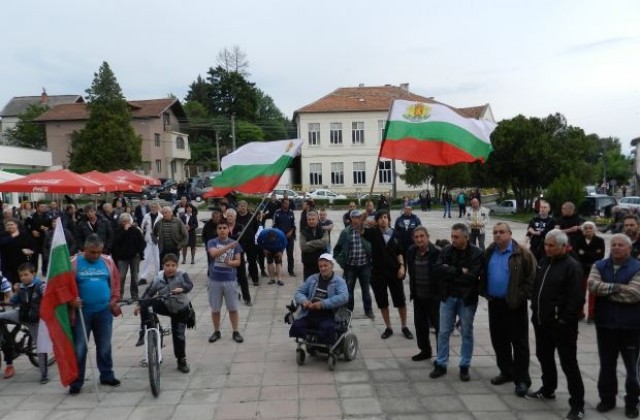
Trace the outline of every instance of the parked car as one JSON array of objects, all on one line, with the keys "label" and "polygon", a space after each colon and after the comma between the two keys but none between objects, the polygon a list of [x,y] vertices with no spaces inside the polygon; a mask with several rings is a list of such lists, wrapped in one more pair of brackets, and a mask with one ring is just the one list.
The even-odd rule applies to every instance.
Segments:
[{"label": "parked car", "polygon": [[302,209],[302,202],[304,201],[304,197],[300,194],[292,190],[288,189],[275,189],[270,193],[276,195],[276,199],[281,200],[283,199],[285,194],[286,194],[290,201],[295,205],[295,209]]},{"label": "parked car", "polygon": [[313,191],[306,194],[304,198],[310,198],[316,200],[327,200],[332,203],[337,199],[343,199],[345,200],[349,198],[345,195],[336,193],[330,190],[326,189],[317,189]]},{"label": "parked car", "polygon": [[496,214],[503,214],[501,215],[509,214],[513,214],[517,213],[517,203],[515,199],[508,199],[498,203],[493,203],[486,206],[489,210],[491,215]]},{"label": "parked car", "polygon": [[584,197],[584,200],[578,209],[578,214],[584,216],[601,216],[610,217],[612,208],[617,205],[617,201],[611,196],[600,194],[588,195]]},{"label": "parked car", "polygon": [[632,210],[640,210],[640,197],[638,196],[629,196],[621,198],[618,202],[618,207],[621,208]]}]

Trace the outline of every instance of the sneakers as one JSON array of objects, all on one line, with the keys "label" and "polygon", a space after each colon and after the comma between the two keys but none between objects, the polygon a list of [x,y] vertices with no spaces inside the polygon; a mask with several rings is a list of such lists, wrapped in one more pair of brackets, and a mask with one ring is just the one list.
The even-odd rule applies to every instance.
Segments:
[{"label": "sneakers", "polygon": [[259,282],[260,281],[255,281],[254,283],[253,281],[253,286],[258,287],[260,285]]},{"label": "sneakers", "polygon": [[393,331],[392,329],[387,327],[384,331],[381,336],[381,339],[386,339],[393,335]]},{"label": "sneakers", "polygon": [[102,385],[106,385],[114,387],[118,387],[121,385],[121,381],[115,378],[111,378],[113,379],[105,380],[100,380],[100,382]]},{"label": "sneakers", "polygon": [[48,377],[44,376],[46,377],[41,377],[40,381],[40,385],[41,384],[43,385],[48,383],[49,381]]},{"label": "sneakers", "polygon": [[190,367],[186,360],[186,358],[182,358],[177,360],[177,368],[180,372],[185,373],[185,374],[190,372]]},{"label": "sneakers", "polygon": [[525,397],[529,389],[529,387],[527,383],[522,382],[515,385],[515,395],[519,397]]},{"label": "sneakers", "polygon": [[216,331],[209,337],[208,341],[209,343],[213,343],[217,341],[217,340],[221,338],[221,334],[220,331]]},{"label": "sneakers", "polygon": [[607,412],[613,410],[616,406],[615,400],[612,402],[606,402],[602,401],[597,404],[596,409],[597,411],[602,413]]},{"label": "sneakers", "polygon": [[375,318],[375,316],[373,312],[368,312],[364,315],[368,318],[372,320],[376,319]]},{"label": "sneakers", "polygon": [[276,280],[274,279],[270,279],[268,283],[266,284],[271,285],[272,285],[276,283]]},{"label": "sneakers", "polygon": [[554,392],[549,393],[545,393],[541,387],[540,389],[536,391],[532,391],[526,394],[525,398],[529,399],[550,400],[555,400],[556,397]]},{"label": "sneakers", "polygon": [[80,387],[71,386],[68,392],[70,396],[76,396],[80,393],[81,389]]},{"label": "sneakers", "polygon": [[14,365],[10,365],[6,366],[3,377],[4,379],[8,379],[14,376],[15,374],[15,370],[13,366]]},{"label": "sneakers", "polygon": [[140,347],[140,346],[144,345],[145,340],[144,339],[144,335],[141,333],[135,345],[136,347]]},{"label": "sneakers", "polygon": [[637,405],[633,405],[635,406],[626,406],[625,409],[625,416],[628,418],[634,419],[639,417],[640,413]]},{"label": "sneakers", "polygon": [[284,282],[280,280],[277,281],[278,286],[284,286]]},{"label": "sneakers", "polygon": [[432,372],[429,375],[430,378],[435,379],[445,375],[447,372],[447,368],[436,364],[434,364],[434,368]]},{"label": "sneakers", "polygon": [[411,357],[412,361],[418,361],[427,360],[433,357],[431,351],[421,351],[421,352]]},{"label": "sneakers", "polygon": [[466,382],[470,381],[469,367],[468,366],[466,367],[460,367],[460,371],[459,376],[461,381]]},{"label": "sneakers", "polygon": [[580,420],[584,419],[584,411],[581,409],[571,409],[567,415],[566,418],[568,420]]},{"label": "sneakers", "polygon": [[232,335],[233,340],[237,342],[237,343],[241,343],[245,340],[244,339],[240,333],[238,331],[234,331]]},{"label": "sneakers", "polygon": [[412,333],[407,327],[403,327],[402,330],[402,334],[403,332],[404,337],[410,340],[412,340],[414,337]]}]

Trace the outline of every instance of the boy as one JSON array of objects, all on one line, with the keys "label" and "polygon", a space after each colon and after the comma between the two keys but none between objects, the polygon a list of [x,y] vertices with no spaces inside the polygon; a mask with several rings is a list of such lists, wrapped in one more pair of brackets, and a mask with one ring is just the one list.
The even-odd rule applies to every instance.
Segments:
[{"label": "boy", "polygon": [[[18,268],[18,272],[21,283],[17,291],[10,299],[10,303],[14,305],[20,305],[16,309],[6,312],[0,314],[0,321],[14,324],[23,323],[28,325],[33,342],[37,344],[38,334],[38,329],[40,317],[40,305],[45,288],[45,283],[38,278],[36,269],[34,265],[30,263],[23,263]],[[45,385],[48,381],[47,362],[47,353],[38,353],[38,359],[41,376],[40,383]],[[5,360],[7,364],[3,378],[7,379],[13,377],[15,372],[12,362],[11,355],[5,353]]]}]

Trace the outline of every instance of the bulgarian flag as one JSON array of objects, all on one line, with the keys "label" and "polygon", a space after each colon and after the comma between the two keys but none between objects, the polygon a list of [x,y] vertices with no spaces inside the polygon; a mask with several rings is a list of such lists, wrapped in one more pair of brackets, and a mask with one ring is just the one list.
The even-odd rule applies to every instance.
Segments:
[{"label": "bulgarian flag", "polygon": [[402,100],[395,100],[392,104],[380,152],[380,156],[404,161],[434,165],[450,165],[463,162],[485,161],[493,149],[490,140],[490,135],[497,125],[490,121],[464,117],[446,105],[435,103],[426,103]]},{"label": "bulgarian flag", "polygon": [[268,193],[276,186],[281,176],[290,165],[292,161],[300,152],[303,140],[297,139],[285,140],[263,142],[251,142],[222,158],[222,173],[214,178],[212,182],[212,189],[202,196],[206,197],[221,197],[233,191],[239,191],[245,193]]},{"label": "bulgarian flag", "polygon": [[67,303],[78,297],[77,284],[71,266],[69,251],[65,238],[61,220],[58,217],[53,236],[49,260],[48,279],[44,295],[42,299],[40,313],[41,318],[46,324],[53,344],[53,348],[59,370],[62,386],[69,386],[78,376],[78,369],[69,311]]}]

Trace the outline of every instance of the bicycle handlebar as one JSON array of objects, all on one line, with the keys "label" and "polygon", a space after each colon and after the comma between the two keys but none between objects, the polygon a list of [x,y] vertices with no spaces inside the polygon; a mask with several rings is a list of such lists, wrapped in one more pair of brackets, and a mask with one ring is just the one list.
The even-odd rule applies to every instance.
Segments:
[{"label": "bicycle handlebar", "polygon": [[143,302],[147,302],[155,300],[164,300],[169,298],[174,295],[170,294],[168,295],[157,295],[153,297],[144,299],[140,298],[133,299],[133,298],[117,300],[116,303],[122,305],[120,306],[135,304],[133,303]]}]

